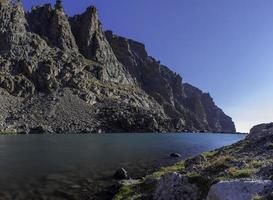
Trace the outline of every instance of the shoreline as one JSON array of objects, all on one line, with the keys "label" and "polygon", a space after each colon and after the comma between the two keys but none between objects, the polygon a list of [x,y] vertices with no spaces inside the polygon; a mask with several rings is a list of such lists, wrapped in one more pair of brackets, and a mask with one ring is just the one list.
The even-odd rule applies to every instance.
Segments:
[{"label": "shoreline", "polygon": [[[265,200],[273,198],[273,184],[273,175],[268,170],[273,171],[273,161],[272,157],[273,153],[273,139],[271,130],[267,131],[262,127],[258,129],[254,127],[247,138],[234,144],[203,153],[196,156],[177,163],[168,167],[164,167],[153,173],[142,178],[141,180],[121,182],[121,187],[118,193],[115,195],[114,200],[135,199],[151,199],[172,200],[177,198],[182,199],[187,199],[198,200],[205,199],[209,200],[222,199],[224,192],[217,194],[213,189],[217,187],[221,189],[221,184],[232,187],[233,183],[248,187],[246,195],[251,196],[250,200]],[[224,195],[234,196],[227,199],[240,199],[239,196],[245,191],[241,191],[237,194],[230,191]],[[262,185],[260,191],[254,193],[251,189],[251,184],[258,184]],[[269,190],[261,184],[269,184]],[[218,195],[218,198],[211,198],[212,195]],[[185,197],[177,196],[183,194],[187,195]],[[255,134],[260,134],[260,136],[255,137]]]},{"label": "shoreline", "polygon": [[160,134],[164,135],[175,134],[213,134],[230,135],[247,135],[250,133],[237,133],[239,132],[234,133],[230,133],[214,132],[118,132],[110,133],[112,132],[102,133],[65,133],[19,133],[5,132],[1,132],[0,130],[0,136],[9,135],[101,135],[118,134]]}]

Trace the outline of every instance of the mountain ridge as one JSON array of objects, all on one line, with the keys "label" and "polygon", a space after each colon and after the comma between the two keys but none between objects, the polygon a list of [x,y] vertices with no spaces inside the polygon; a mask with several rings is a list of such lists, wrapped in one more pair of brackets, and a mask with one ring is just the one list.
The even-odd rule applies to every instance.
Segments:
[{"label": "mountain ridge", "polygon": [[5,108],[0,119],[0,131],[5,132],[28,133],[58,133],[137,132],[236,132],[235,127],[231,118],[215,105],[211,96],[195,89],[192,85],[182,83],[182,77],[165,66],[161,65],[157,60],[149,56],[144,45],[138,42],[115,35],[111,32],[104,32],[95,7],[88,7],[84,13],[70,17],[65,14],[61,1],[57,0],[54,8],[49,4],[33,7],[31,11],[25,12],[20,1],[14,3],[8,0],[0,1],[0,78],[1,98],[10,100],[1,102]]}]

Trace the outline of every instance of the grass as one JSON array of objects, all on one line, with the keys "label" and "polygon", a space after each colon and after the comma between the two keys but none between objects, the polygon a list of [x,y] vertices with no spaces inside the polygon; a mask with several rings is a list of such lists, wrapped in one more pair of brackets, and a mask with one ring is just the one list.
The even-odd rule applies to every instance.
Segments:
[{"label": "grass", "polygon": [[152,176],[152,177],[157,178],[159,178],[164,175],[169,173],[176,172],[183,170],[185,168],[185,164],[183,160],[182,162],[179,162],[172,166],[164,167],[159,170],[158,171],[153,173]]},{"label": "grass", "polygon": [[[186,171],[185,166],[185,162],[183,161],[171,166],[163,167],[157,171],[152,174],[145,177],[144,181],[138,184],[132,185],[123,186],[120,190],[119,194],[117,194],[114,200],[128,200],[133,198],[131,197],[138,197],[135,199],[141,199],[141,194],[149,194],[153,191],[155,187],[155,183],[146,185],[145,182],[148,178],[157,179],[167,174],[174,172],[183,172],[184,176],[188,178],[189,183],[194,184],[199,188],[200,194],[199,199],[205,198],[212,184],[213,184],[219,181],[223,181],[233,179],[248,178],[252,176],[265,162],[269,162],[270,159],[264,160],[254,160],[247,156],[241,157],[236,156],[232,156],[233,152],[229,149],[225,149],[224,151],[218,150],[203,153],[202,155],[208,159],[209,161],[201,163],[203,165],[196,165],[194,171]],[[265,198],[257,196],[252,200],[265,200]],[[238,167],[243,160],[246,163],[239,168]],[[237,148],[234,150],[238,150]]]},{"label": "grass", "polygon": [[0,135],[15,135],[17,133],[11,132],[0,132]]},{"label": "grass", "polygon": [[217,150],[214,151],[204,152],[202,155],[208,159],[209,159],[215,156],[219,151]]},{"label": "grass", "polygon": [[235,160],[235,158],[231,156],[227,155],[223,156],[217,158],[211,162],[209,162],[209,164],[206,168],[205,170],[210,173],[215,174],[217,174],[221,172],[230,167],[230,162]]},{"label": "grass", "polygon": [[[148,194],[153,191],[155,187],[154,183],[147,184],[145,181],[140,182],[142,183],[127,185],[123,185],[120,189],[118,193],[118,194],[115,195],[114,200],[128,200],[132,199],[132,197],[140,196],[142,194]],[[180,171],[184,169],[184,161],[180,162],[179,162],[174,165],[166,167],[163,167],[157,171],[152,174],[145,177],[145,179],[151,178],[152,179],[158,179],[163,176],[169,173]]]},{"label": "grass", "polygon": [[251,177],[252,174],[256,172],[256,169],[254,168],[249,168],[237,169],[233,167],[229,169],[228,172],[229,176],[232,178],[246,178]]},{"label": "grass", "polygon": [[266,200],[266,198],[259,195],[256,195],[256,196],[251,199],[253,200]]},{"label": "grass", "polygon": [[143,182],[135,184],[127,185],[123,185],[113,199],[114,200],[126,200],[137,199],[138,196],[140,199],[143,194],[150,194],[155,188],[155,184],[151,183],[148,184],[143,181]]},{"label": "grass", "polygon": [[118,194],[116,194],[113,200],[125,200],[130,198],[136,194],[135,185],[125,185],[121,187]]},{"label": "grass", "polygon": [[[203,198],[208,192],[211,185],[216,178],[221,178],[225,180],[232,176],[237,177],[245,177],[251,174],[253,171],[249,169],[239,170],[233,170],[232,168],[230,174],[226,174],[222,177],[216,177],[219,173],[224,171],[227,169],[231,168],[230,162],[236,160],[233,156],[225,155],[216,156],[219,151],[215,150],[217,151],[212,151],[201,154],[206,157],[211,159],[209,163],[208,161],[204,167],[203,165],[201,171],[205,170],[206,174],[215,175],[211,177],[206,176],[196,172],[192,172],[185,175],[188,179],[189,183],[196,184],[198,188],[200,188],[201,193],[200,194]],[[120,189],[118,194],[115,196],[114,200],[128,200],[139,195],[143,194],[148,194],[156,185],[147,185],[144,180],[142,183],[131,185],[125,185]],[[181,161],[171,166],[161,168],[157,171],[152,174],[145,177],[145,179],[151,178],[152,179],[158,179],[167,174],[175,172],[180,172],[185,170],[185,162]]]},{"label": "grass", "polygon": [[260,160],[251,160],[250,162],[250,166],[252,166],[254,168],[259,168],[263,165],[265,161],[263,160],[264,161]]}]

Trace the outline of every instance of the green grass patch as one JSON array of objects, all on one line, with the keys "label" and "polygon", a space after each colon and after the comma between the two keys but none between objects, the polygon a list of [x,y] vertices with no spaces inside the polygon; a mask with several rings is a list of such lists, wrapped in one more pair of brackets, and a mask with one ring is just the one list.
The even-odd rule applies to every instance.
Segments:
[{"label": "green grass patch", "polygon": [[184,161],[180,162],[179,162],[172,166],[164,167],[163,167],[157,171],[152,174],[152,177],[159,178],[164,175],[169,173],[181,171],[181,170],[185,169],[185,165]]},{"label": "green grass patch", "polygon": [[208,159],[209,159],[215,156],[219,151],[217,150],[213,150],[215,151],[211,151],[202,153],[202,155]]},{"label": "green grass patch", "polygon": [[0,132],[0,135],[16,135],[16,133],[14,132]]},{"label": "green grass patch", "polygon": [[122,186],[118,193],[118,195],[117,193],[113,199],[114,200],[131,200],[132,198],[137,199],[138,196],[140,199],[143,194],[149,194],[154,191],[155,187],[155,184],[146,184],[143,180],[143,182],[136,184],[126,185]]},{"label": "green grass patch", "polygon": [[[154,184],[146,184],[144,180],[143,182],[139,183],[140,184],[125,185],[121,187],[118,193],[118,194],[115,195],[114,200],[129,200],[133,198],[131,197],[137,196],[143,194],[148,194],[154,190],[155,186]],[[184,161],[180,161],[182,162],[179,162],[174,165],[166,167],[163,167],[157,171],[152,174],[145,177],[146,179],[148,178],[152,178],[158,179],[163,176],[169,173],[180,171],[184,169],[185,168]]]},{"label": "green grass patch", "polygon": [[263,160],[251,160],[249,164],[251,166],[254,168],[258,168],[262,167],[263,163],[264,165],[265,160],[261,161]]},{"label": "green grass patch", "polygon": [[252,168],[246,168],[242,169],[235,171],[232,173],[232,177],[237,178],[246,178],[251,177],[252,174],[256,172],[256,169]]},{"label": "green grass patch", "polygon": [[215,178],[217,179],[215,180],[224,181],[232,179],[243,178],[248,178],[252,176],[257,170],[257,169],[249,167],[247,168],[239,169],[235,167],[231,167],[224,173],[223,173]]},{"label": "green grass patch", "polygon": [[207,166],[205,170],[210,173],[213,174],[217,174],[224,171],[224,170],[229,168],[230,166],[230,162],[235,160],[235,158],[227,155],[226,156],[222,156],[218,157],[214,160],[212,160],[208,166]]},{"label": "green grass patch", "polygon": [[255,168],[251,168],[247,167],[249,168],[238,169],[234,167],[232,167],[228,169],[227,172],[227,177],[230,178],[246,178],[251,177],[252,174],[256,172],[256,169]]},{"label": "green grass patch", "polygon": [[266,198],[259,195],[258,195],[254,197],[253,196],[252,200],[266,200]]},{"label": "green grass patch", "polygon": [[125,185],[121,187],[118,193],[118,195],[117,193],[113,199],[114,200],[125,200],[129,199],[128,200],[133,196],[137,194],[136,191],[135,187],[137,186],[135,185]]}]

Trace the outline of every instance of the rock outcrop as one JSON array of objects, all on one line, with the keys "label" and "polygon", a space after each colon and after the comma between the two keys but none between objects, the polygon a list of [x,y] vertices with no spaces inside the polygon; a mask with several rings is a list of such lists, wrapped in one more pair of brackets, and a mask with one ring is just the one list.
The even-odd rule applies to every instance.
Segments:
[{"label": "rock outcrop", "polygon": [[156,200],[194,200],[198,199],[198,193],[197,186],[193,184],[190,184],[186,178],[181,175],[177,173],[172,173],[166,175],[161,178],[159,182],[153,195],[153,199]]},{"label": "rock outcrop", "polygon": [[88,59],[94,60],[98,62],[102,65],[103,71],[102,75],[102,79],[105,80],[122,84],[135,84],[135,82],[124,68],[122,64],[118,61],[104,34],[101,24],[99,21],[97,11],[95,7],[89,7],[83,14],[74,16],[70,18],[71,27],[80,51],[82,55],[83,55]]},{"label": "rock outcrop", "polygon": [[209,131],[216,132],[235,132],[235,127],[231,118],[224,114],[224,112],[216,106],[209,93],[205,93],[189,84],[183,83],[180,75],[173,72],[167,67],[163,65],[158,61],[148,55],[143,44],[135,41],[114,35],[111,31],[107,31],[106,34],[107,38],[113,49],[118,59],[127,69],[130,73],[137,81],[142,89],[151,96],[163,107],[164,111],[172,120],[173,125],[177,129],[193,131],[192,130],[205,132]]},{"label": "rock outcrop", "polygon": [[273,136],[273,123],[267,123],[269,124],[263,123],[265,124],[262,124],[255,126],[251,129],[249,134],[247,138],[250,140],[257,140],[266,136]]},{"label": "rock outcrop", "polygon": [[90,7],[82,14],[69,18],[65,13],[61,1],[57,0],[54,6],[47,4],[35,7],[29,13],[24,11],[21,1],[12,2],[8,0],[0,2],[0,88],[1,108],[13,108],[0,114],[0,131],[5,132],[30,133],[36,132],[43,133],[61,133],[134,132],[171,132],[192,131],[235,132],[235,128],[231,118],[227,117],[214,103],[209,95],[187,84],[183,84],[181,76],[173,72],[148,55],[141,43],[115,36],[110,32],[104,33],[95,7]]},{"label": "rock outcrop", "polygon": [[37,34],[41,37],[47,42],[49,46],[53,47],[57,47],[64,51],[77,51],[78,49],[73,35],[71,29],[68,19],[64,11],[60,1],[57,1],[54,8],[49,4],[46,4],[42,6],[33,7],[30,13],[27,13],[26,17],[27,17],[29,31]]},{"label": "rock outcrop", "polygon": [[226,181],[220,182],[216,184],[211,187],[206,200],[251,200],[258,194],[265,190],[265,189],[273,184],[272,181],[268,180],[254,180],[250,181],[244,180],[235,180],[231,181]]}]

